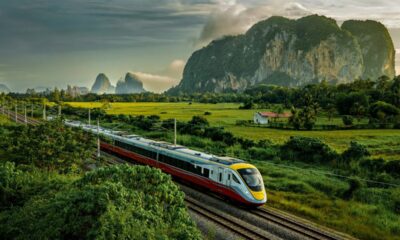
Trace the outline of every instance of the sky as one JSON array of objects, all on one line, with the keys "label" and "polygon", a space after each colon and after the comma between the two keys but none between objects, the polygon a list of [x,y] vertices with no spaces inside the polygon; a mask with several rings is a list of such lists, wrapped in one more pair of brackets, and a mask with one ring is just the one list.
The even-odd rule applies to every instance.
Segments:
[{"label": "sky", "polygon": [[53,87],[66,88],[66,84],[91,87],[98,73],[105,73],[114,85],[127,72],[134,72],[142,79],[147,90],[159,92],[179,83],[185,63],[192,52],[206,45],[212,40],[228,34],[239,34],[245,32],[253,23],[274,15],[280,15],[292,18],[297,18],[311,14],[325,15],[336,19],[340,23],[349,19],[370,19],[380,21],[388,27],[397,49],[396,73],[400,74],[400,5],[398,0],[299,0],[295,1],[267,0],[84,0],[0,0],[0,82],[5,84],[14,91],[24,91],[28,88],[41,87]]}]

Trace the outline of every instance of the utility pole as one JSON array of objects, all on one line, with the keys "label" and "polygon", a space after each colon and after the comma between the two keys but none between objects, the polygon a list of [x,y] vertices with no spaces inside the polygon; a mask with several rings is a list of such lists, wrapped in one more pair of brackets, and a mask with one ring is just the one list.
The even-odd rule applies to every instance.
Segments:
[{"label": "utility pole", "polygon": [[88,123],[90,127],[91,125],[91,110],[89,107],[88,112]]},{"label": "utility pole", "polygon": [[24,107],[24,120],[26,126],[27,124],[27,113],[26,104]]},{"label": "utility pole", "polygon": [[97,119],[97,158],[100,158],[100,146],[99,131],[99,119]]},{"label": "utility pole", "polygon": [[58,105],[58,116],[61,117],[61,105]]},{"label": "utility pole", "polygon": [[43,120],[46,120],[46,106],[44,102],[43,107]]},{"label": "utility pole", "polygon": [[174,145],[176,145],[177,137],[177,125],[176,118],[174,118]]},{"label": "utility pole", "polygon": [[33,104],[31,104],[31,118],[33,118]]},{"label": "utility pole", "polygon": [[16,103],[15,108],[15,120],[16,124],[18,119],[17,118],[17,108],[18,110],[17,105]]}]

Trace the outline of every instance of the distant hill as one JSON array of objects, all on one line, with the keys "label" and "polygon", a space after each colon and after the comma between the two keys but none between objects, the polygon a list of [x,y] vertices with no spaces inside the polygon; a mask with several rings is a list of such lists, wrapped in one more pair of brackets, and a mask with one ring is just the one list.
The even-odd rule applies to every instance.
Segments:
[{"label": "distant hill", "polygon": [[10,91],[10,89],[4,84],[0,84],[0,93],[9,93]]},{"label": "distant hill", "polygon": [[392,39],[384,25],[373,21],[345,21],[342,27],[338,26],[335,20],[322,16],[312,15],[296,20],[292,20],[282,17],[273,17],[255,24],[244,34],[236,36],[229,36],[213,41],[207,46],[193,53],[186,64],[183,74],[183,78],[178,86],[169,90],[170,93],[219,92],[232,89],[239,90],[261,83],[288,86],[299,86],[325,80],[333,84],[351,82],[358,78],[369,78],[374,79],[380,75],[394,76],[394,49]]},{"label": "distant hill", "polygon": [[138,76],[133,73],[128,73],[125,75],[125,79],[123,80],[118,81],[116,88],[116,94],[126,94],[137,93],[141,93],[147,91],[143,88],[143,84],[142,81],[139,80]]},{"label": "distant hill", "polygon": [[105,93],[110,94],[115,93],[115,87],[111,85],[111,83],[107,76],[103,73],[100,73],[96,78],[95,82],[92,87],[91,90],[92,93],[100,94],[104,94]]}]

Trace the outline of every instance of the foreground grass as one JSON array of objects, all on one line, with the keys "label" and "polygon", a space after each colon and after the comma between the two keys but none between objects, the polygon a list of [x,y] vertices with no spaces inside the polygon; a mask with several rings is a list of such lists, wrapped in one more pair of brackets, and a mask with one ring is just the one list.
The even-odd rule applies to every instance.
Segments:
[{"label": "foreground grass", "polygon": [[[382,157],[388,160],[395,160],[399,159],[400,153],[400,130],[387,129],[359,130],[312,131],[305,131],[283,130],[257,127],[237,126],[235,121],[242,120],[252,120],[254,113],[258,111],[267,111],[270,109],[244,110],[239,110],[240,103],[226,103],[210,104],[194,103],[190,104],[185,102],[173,103],[159,103],[149,102],[143,103],[111,103],[109,108],[105,111],[110,114],[146,115],[158,115],[163,119],[176,118],[183,121],[189,120],[195,115],[202,115],[214,126],[221,126],[232,132],[236,136],[244,137],[250,139],[257,140],[266,139],[280,144],[286,141],[291,136],[299,136],[297,135],[319,138],[329,145],[339,153],[346,149],[351,141],[357,141],[367,147],[374,157]],[[69,102],[70,106],[89,108],[102,107],[104,103],[94,102]],[[330,122],[325,115],[317,119],[319,124],[337,124],[341,123],[341,118],[333,118]],[[205,112],[210,112],[212,115],[204,115]],[[366,123],[364,118],[361,123]]]},{"label": "foreground grass", "polygon": [[268,205],[291,212],[308,219],[350,234],[361,239],[400,239],[400,222],[399,213],[395,213],[396,205],[400,199],[400,188],[374,188],[365,186],[355,191],[351,199],[345,200],[338,197],[349,188],[349,183],[345,180],[308,172],[307,170],[300,171],[272,165],[265,162],[254,162],[263,175],[264,181],[269,197]]}]

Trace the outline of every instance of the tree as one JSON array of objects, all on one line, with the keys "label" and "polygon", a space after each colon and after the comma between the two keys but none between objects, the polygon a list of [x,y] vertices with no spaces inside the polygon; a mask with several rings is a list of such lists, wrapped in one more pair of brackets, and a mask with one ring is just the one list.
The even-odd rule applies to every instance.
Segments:
[{"label": "tree", "polygon": [[[89,172],[80,178],[72,177],[63,180],[63,187],[58,187],[62,183],[59,178],[48,181],[41,191],[36,191],[34,196],[28,198],[22,207],[15,207],[0,215],[0,234],[3,239],[135,239],[201,239],[201,235],[187,212],[184,202],[184,195],[172,181],[169,175],[163,174],[160,170],[144,166],[115,165],[111,167],[102,168]],[[31,191],[35,189],[35,185],[30,185]],[[57,185],[51,182],[57,181]],[[19,173],[29,175],[29,173]]]},{"label": "tree", "polygon": [[379,119],[381,122],[385,123],[394,119],[394,117],[398,116],[400,113],[400,109],[391,104],[381,101],[377,101],[379,102],[376,102],[371,105],[369,110],[371,118]]},{"label": "tree", "polygon": [[78,170],[79,166],[85,163],[81,160],[89,159],[95,145],[93,136],[77,129],[73,130],[66,126],[60,121],[53,121],[38,125],[20,126],[8,128],[9,132],[6,136],[7,140],[4,144],[9,158],[18,164],[32,164],[38,167],[50,170],[69,171]]},{"label": "tree", "polygon": [[284,107],[283,109],[282,105],[275,105],[272,111],[276,114],[276,117],[274,118],[275,122],[277,118],[278,120],[281,114],[282,115],[284,112]]},{"label": "tree", "polygon": [[360,122],[362,117],[366,112],[366,110],[364,106],[360,105],[360,103],[359,102],[355,102],[351,108],[350,111],[351,114],[356,116],[358,121],[359,122]]},{"label": "tree", "polygon": [[303,124],[303,120],[300,116],[299,112],[296,108],[292,107],[291,110],[291,116],[289,118],[288,123],[293,126],[296,130],[299,130]]},{"label": "tree", "polygon": [[304,127],[308,130],[312,130],[313,126],[314,127],[316,120],[316,114],[313,108],[309,107],[305,107],[299,114],[302,119]]},{"label": "tree", "polygon": [[334,105],[333,104],[329,104],[327,107],[328,120],[329,122],[333,119],[332,118],[336,112],[336,109]]},{"label": "tree", "polygon": [[368,109],[369,107],[369,102],[368,97],[365,93],[361,92],[353,92],[349,94],[344,93],[340,93],[337,99],[336,105],[339,113],[343,115],[348,115],[352,114],[352,111],[351,111],[356,104],[363,107],[364,109]]}]

